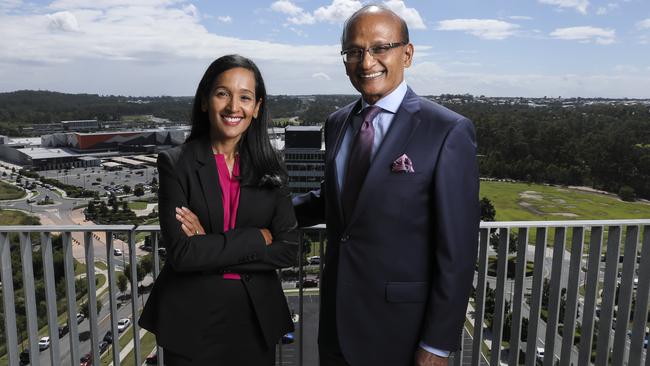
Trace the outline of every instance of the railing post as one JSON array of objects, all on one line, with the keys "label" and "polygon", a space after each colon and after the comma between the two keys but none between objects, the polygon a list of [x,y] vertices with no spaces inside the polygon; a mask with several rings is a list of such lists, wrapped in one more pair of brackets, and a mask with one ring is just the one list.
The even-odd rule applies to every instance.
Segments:
[{"label": "railing post", "polygon": [[588,365],[591,359],[592,342],[594,329],[595,307],[600,269],[600,262],[602,246],[603,230],[602,226],[591,227],[591,234],[589,244],[589,249],[588,270],[586,279],[586,283],[581,330],[580,348],[579,352],[578,365]]},{"label": "railing post", "polygon": [[574,339],[578,297],[578,289],[581,267],[584,238],[584,229],[581,227],[574,227],[572,234],[572,242],[567,291],[567,296],[566,307],[563,321],[564,325],[563,329],[561,354],[560,361],[562,366],[571,366],[572,362],[573,348]]},{"label": "railing post", "polygon": [[620,226],[609,226],[606,258],[605,273],[603,288],[603,297],[599,319],[596,362],[596,366],[604,366],[608,365],[609,356],[610,340],[609,334],[611,329],[613,316],[616,287],[616,280],[618,268],[620,240],[621,234],[621,230]]},{"label": "railing post", "polygon": [[112,354],[113,362],[115,365],[119,364],[119,359],[120,349],[118,332],[117,327],[118,316],[116,298],[115,294],[117,294],[114,252],[113,231],[108,231],[105,233],[107,238],[106,243],[107,269],[108,274],[109,288],[110,324],[111,335],[113,339],[112,344]]},{"label": "railing post", "polygon": [[3,302],[6,342],[6,349],[8,356],[9,366],[18,366],[19,362],[19,357],[17,339],[17,331],[15,307],[13,280],[12,264],[10,247],[11,243],[9,233],[5,232],[0,232],[0,273],[3,286]]},{"label": "railing post", "polygon": [[[643,242],[638,274],[637,296],[634,311],[633,324],[630,345],[630,351],[628,365],[640,365],[644,350],[644,341],[647,318],[647,313],[650,289],[650,225],[644,226],[643,237]],[[646,352],[646,365],[650,365],[650,355]]]},{"label": "railing post", "polygon": [[44,279],[47,310],[47,317],[49,326],[50,348],[50,355],[51,365],[56,366],[60,365],[60,344],[58,334],[57,305],[55,289],[56,285],[54,279],[52,240],[51,235],[48,231],[41,234],[41,247]]},{"label": "railing post", "polygon": [[509,233],[508,227],[499,229],[499,242],[497,264],[497,283],[495,291],[496,297],[495,312],[493,320],[492,333],[491,365],[499,365],[501,352],[502,330],[505,317],[504,313],[505,309],[505,282],[507,277],[508,259]]},{"label": "railing post", "polygon": [[527,254],[528,228],[523,227],[519,229],[518,235],[517,252],[517,258],[515,278],[514,295],[512,303],[513,312],[512,315],[512,327],[510,341],[510,350],[509,365],[514,366],[518,365],[519,356],[522,316],[522,311],[524,288],[524,283],[527,267]]},{"label": "railing post", "polygon": [[632,286],[638,248],[638,239],[639,227],[635,225],[627,225],[626,236],[624,249],[623,266],[619,284],[618,285],[617,311],[616,322],[613,346],[613,352],[612,365],[622,365],[626,356],[627,326],[630,319],[632,296]]},{"label": "railing post", "polygon": [[485,312],[485,298],[487,274],[487,253],[489,242],[490,230],[481,228],[479,234],[479,250],[477,282],[475,292],[476,296],[475,300],[474,325],[472,353],[472,359],[471,364],[474,366],[480,365],[483,340],[483,323]]},{"label": "railing post", "polygon": [[73,363],[80,359],[79,344],[79,336],[77,320],[76,316],[77,312],[74,261],[72,251],[72,236],[70,232],[64,232],[62,239],[64,254],[64,264],[66,287],[68,314],[68,319],[70,346],[70,356]]},{"label": "railing post", "polygon": [[141,365],[141,357],[139,327],[138,323],[139,315],[138,286],[137,269],[137,259],[135,251],[135,235],[134,228],[131,228],[128,232],[129,258],[131,264],[130,268],[132,279],[131,283],[132,305],[132,324],[131,326],[133,334],[133,345],[134,365]]},{"label": "railing post", "polygon": [[20,240],[20,247],[23,276],[23,287],[25,299],[29,344],[30,365],[35,366],[40,366],[40,358],[38,344],[38,330],[35,291],[32,256],[32,248],[31,239],[29,233],[19,232]]},{"label": "railing post", "polygon": [[557,334],[561,292],[561,281],[566,233],[566,228],[562,227],[556,227],[555,232],[550,286],[549,288],[548,313],[545,338],[544,366],[553,366],[555,363],[555,343]]},{"label": "railing post", "polygon": [[526,360],[526,365],[536,365],[536,352],[538,336],[538,327],[540,318],[543,283],[543,274],[547,235],[547,228],[539,226],[536,230],[536,237],[534,261],[533,285],[531,291],[531,302],[529,315],[529,324],[527,337]]},{"label": "railing post", "polygon": [[94,242],[93,238],[94,232],[88,230],[84,235],[85,258],[86,262],[86,278],[88,285],[88,296],[87,300],[88,310],[88,317],[90,329],[91,350],[92,360],[99,360],[98,336],[97,323],[97,308],[96,285],[96,281],[94,259]]}]

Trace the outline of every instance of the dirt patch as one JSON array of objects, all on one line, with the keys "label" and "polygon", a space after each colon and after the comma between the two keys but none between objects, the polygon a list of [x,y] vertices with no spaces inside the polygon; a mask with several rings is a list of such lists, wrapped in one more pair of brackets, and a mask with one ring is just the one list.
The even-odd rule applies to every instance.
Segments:
[{"label": "dirt patch", "polygon": [[521,192],[519,195],[521,199],[526,199],[541,200],[543,199],[542,195],[538,192],[534,191],[523,191],[525,192]]},{"label": "dirt patch", "polygon": [[561,213],[550,213],[550,215],[558,216],[569,217],[578,217],[579,215],[572,213],[565,213],[559,212]]}]

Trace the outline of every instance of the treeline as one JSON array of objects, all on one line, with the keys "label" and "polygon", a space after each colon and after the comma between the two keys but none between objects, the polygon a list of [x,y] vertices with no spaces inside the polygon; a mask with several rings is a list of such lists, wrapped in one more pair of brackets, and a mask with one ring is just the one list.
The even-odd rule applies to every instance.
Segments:
[{"label": "treeline", "polygon": [[514,179],[531,182],[570,185],[581,185],[616,193],[629,200],[635,197],[650,198],[650,112],[645,105],[604,105],[578,106],[569,108],[555,107],[534,108],[520,105],[516,106],[492,105],[473,103],[460,105],[449,105],[450,108],[472,119],[475,123],[476,128],[481,176]]},{"label": "treeline", "polygon": [[9,93],[0,93],[0,123],[7,127],[45,123],[54,123],[66,120],[98,119],[104,121],[113,121],[120,120],[123,115],[153,114],[157,117],[169,119],[175,121],[188,121],[191,109],[192,97],[171,97],[167,96],[153,97],[102,96],[94,94],[69,94],[46,91],[23,90]]}]

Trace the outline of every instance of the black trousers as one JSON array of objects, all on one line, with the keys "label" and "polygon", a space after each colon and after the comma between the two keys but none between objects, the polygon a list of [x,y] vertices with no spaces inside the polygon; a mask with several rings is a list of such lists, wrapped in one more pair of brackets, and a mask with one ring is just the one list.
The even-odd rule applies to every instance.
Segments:
[{"label": "black trousers", "polygon": [[319,356],[320,366],[351,366],[345,359],[339,348],[335,347],[319,346]]},{"label": "black trousers", "polygon": [[201,339],[199,347],[199,354],[186,356],[167,351],[164,352],[165,366],[200,366],[204,365],[215,366],[272,366],[275,362],[275,345],[267,345],[264,338],[249,297],[241,281],[237,280],[219,280],[215,285],[215,293],[206,295],[206,300],[209,300],[210,308],[204,324],[197,325],[197,331],[201,332]]}]

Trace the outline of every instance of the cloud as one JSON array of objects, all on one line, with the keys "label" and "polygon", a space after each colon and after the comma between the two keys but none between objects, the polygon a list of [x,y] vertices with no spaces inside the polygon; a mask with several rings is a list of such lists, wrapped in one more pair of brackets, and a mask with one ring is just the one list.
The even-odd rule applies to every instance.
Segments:
[{"label": "cloud", "polygon": [[319,80],[326,81],[330,81],[332,78],[327,74],[323,72],[318,72],[313,74],[312,73],[312,78]]},{"label": "cloud", "polygon": [[539,3],[545,4],[554,5],[560,8],[560,9],[565,8],[572,8],[583,14],[587,14],[587,9],[589,5],[589,0],[538,0]]},{"label": "cloud", "polygon": [[[0,64],[34,63],[47,64],[85,60],[104,60],[155,63],[175,62],[179,60],[212,60],[216,50],[226,50],[230,53],[239,53],[259,60],[280,61],[292,64],[304,62],[339,65],[338,45],[296,45],[223,36],[211,33],[201,24],[194,11],[185,4],[168,1],[142,0],[157,4],[151,6],[127,5],[134,2],[121,0],[88,2],[82,1],[67,0],[56,2],[45,8],[41,8],[27,14],[7,15],[2,16],[2,36],[0,40]],[[57,9],[49,14],[42,14],[49,9]]]},{"label": "cloud", "polygon": [[71,32],[79,32],[80,30],[78,22],[74,14],[67,11],[64,11],[51,14],[47,14],[46,16],[49,21],[48,28],[52,30],[58,31]]},{"label": "cloud", "polygon": [[498,20],[490,19],[452,19],[438,22],[437,30],[448,31],[461,31],[484,39],[495,40],[501,40],[513,35],[519,27],[519,25]]},{"label": "cloud", "polygon": [[358,10],[363,6],[360,1],[352,0],[333,0],[331,4],[327,6],[320,7],[314,11],[314,17],[320,22],[341,23],[351,16],[354,12]]},{"label": "cloud", "polygon": [[272,3],[271,8],[274,11],[290,15],[297,15],[305,11],[304,10],[291,2],[287,0],[279,0]]},{"label": "cloud", "polygon": [[640,21],[636,23],[636,27],[639,29],[650,29],[650,18],[647,18],[647,19]]},{"label": "cloud", "polygon": [[387,0],[389,1],[384,1],[384,5],[390,9],[398,15],[408,24],[409,28],[414,29],[426,29],[426,26],[418,11],[414,8],[407,8],[404,1],[396,0]]},{"label": "cloud", "polygon": [[230,22],[231,24],[233,20],[231,16],[218,16],[217,19],[219,22],[229,24]]},{"label": "cloud", "polygon": [[291,23],[299,25],[304,24],[314,24],[315,20],[313,16],[300,7],[299,7],[288,0],[280,0],[275,2],[271,5],[271,9],[274,11],[286,14],[291,16],[286,20]]},{"label": "cloud", "polygon": [[609,3],[605,6],[599,6],[596,12],[597,15],[604,15],[610,12],[610,11],[619,7],[619,4],[615,3]]},{"label": "cloud", "polygon": [[514,16],[509,16],[510,19],[517,20],[532,20],[533,18],[529,16],[528,16],[512,15]]},{"label": "cloud", "polygon": [[[364,5],[361,1],[353,0],[334,0],[328,5],[319,7],[311,13],[293,3],[289,0],[280,0],[272,3],[271,10],[288,15],[287,22],[298,25],[320,23],[341,24]],[[416,8],[408,8],[404,2],[400,0],[384,0],[383,4],[404,19],[411,29],[426,29],[426,25]]]},{"label": "cloud", "polygon": [[589,26],[579,26],[577,27],[559,28],[550,33],[550,36],[558,39],[569,40],[577,40],[584,43],[588,43],[593,41],[599,44],[607,45],[615,42],[616,35],[615,34],[615,30],[611,29],[607,29]]}]

